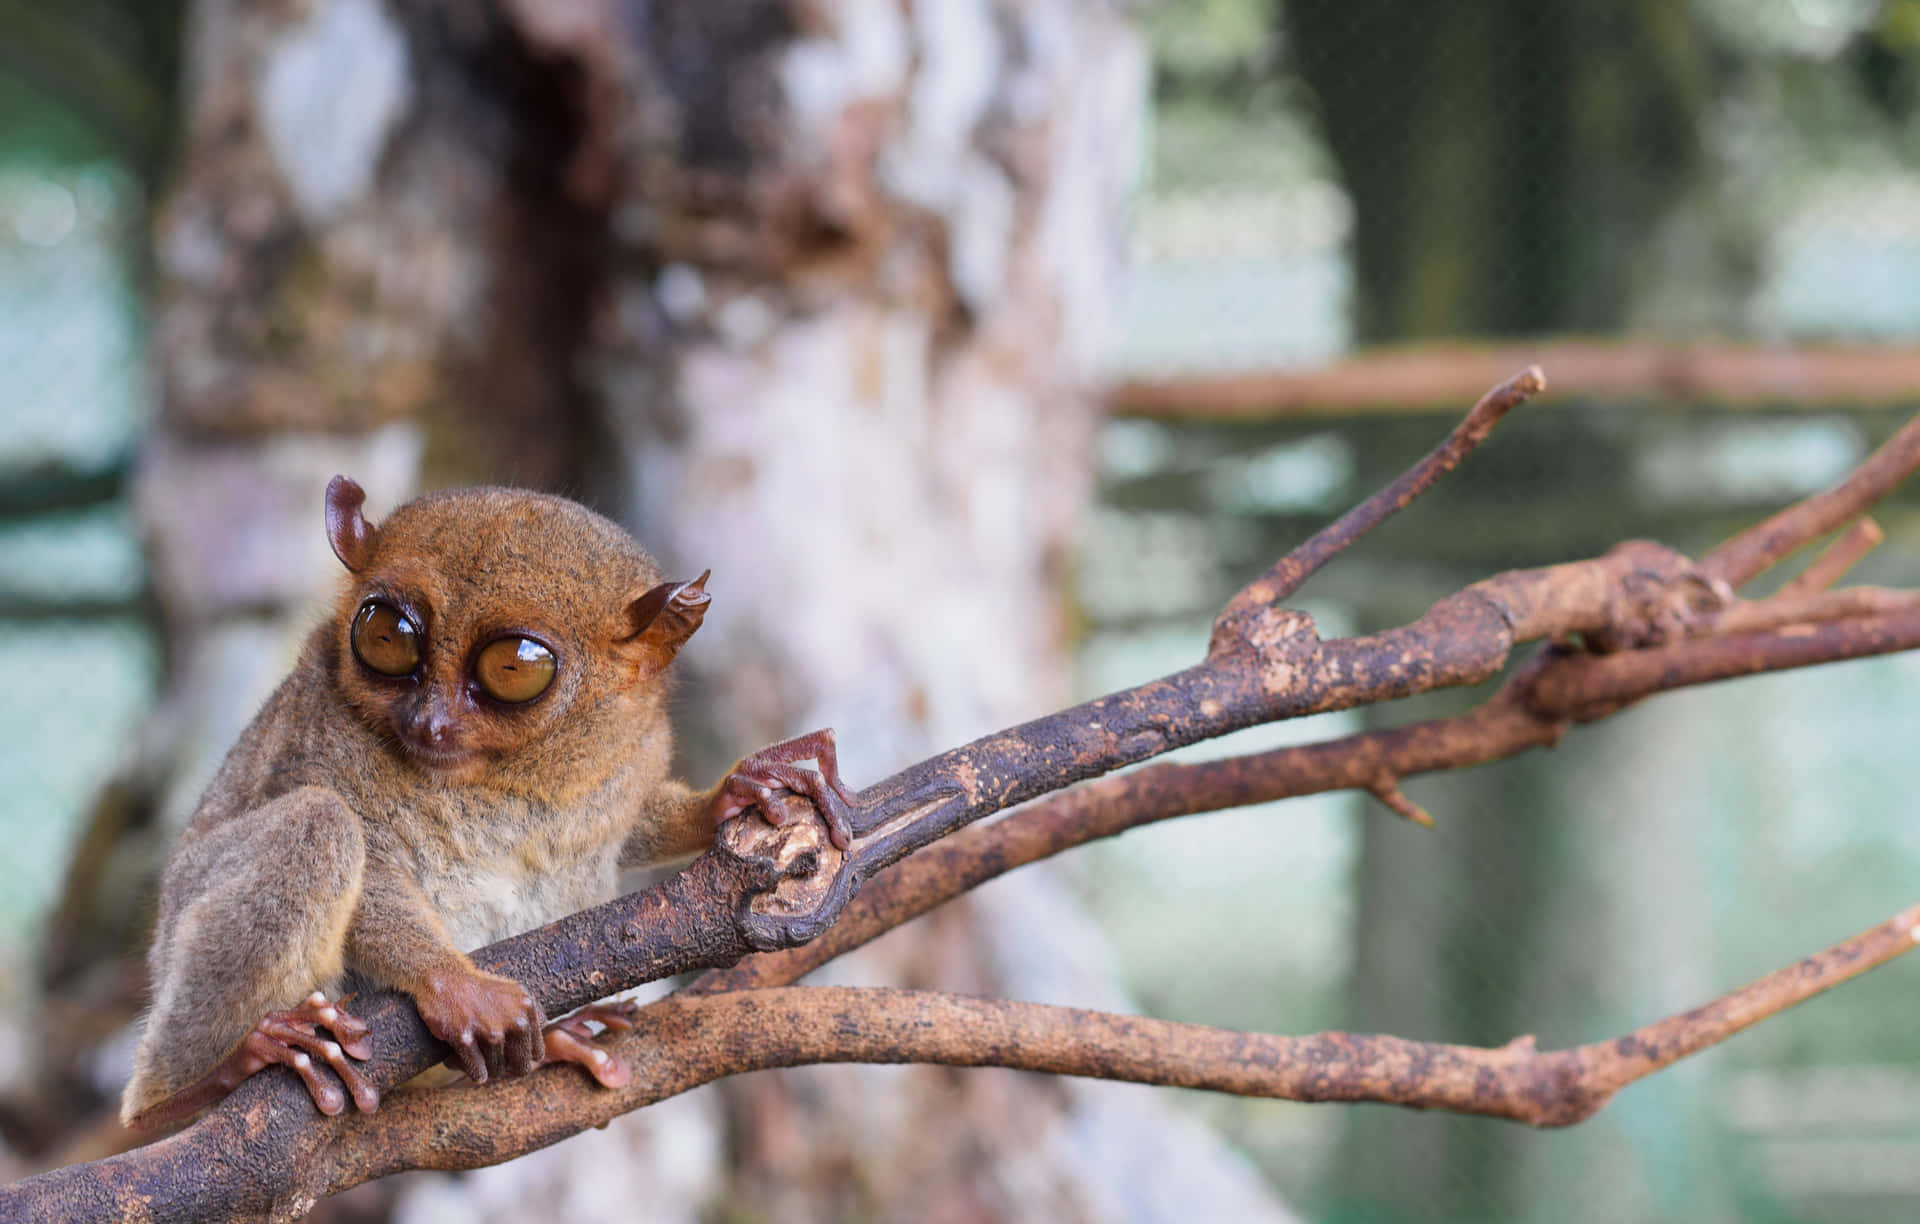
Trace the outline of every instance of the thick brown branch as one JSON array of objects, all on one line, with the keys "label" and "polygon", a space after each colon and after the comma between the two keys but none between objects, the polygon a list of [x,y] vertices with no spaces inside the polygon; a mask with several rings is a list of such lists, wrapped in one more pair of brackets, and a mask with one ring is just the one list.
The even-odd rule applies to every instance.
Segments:
[{"label": "thick brown branch", "polygon": [[1374,1102],[1505,1118],[1541,1126],[1569,1125],[1591,1116],[1621,1088],[1912,949],[1920,921],[1919,905],[1870,930],[1701,1007],[1655,1022],[1620,1038],[1553,1052],[1538,1052],[1526,1037],[1494,1050],[1344,1033],[1289,1037],[1242,1033],[1183,1023],[1018,1002],[899,990],[826,987],[675,996],[641,1009],[635,1031],[619,1039],[619,1052],[635,1065],[634,1082],[624,1090],[602,1091],[573,1070],[549,1071],[495,1088],[406,1095],[375,1115],[356,1115],[348,1125],[352,1138],[324,1174],[327,1193],[404,1168],[462,1169],[497,1163],[714,1079],[755,1070],[828,1062],[926,1063],[1004,1067],[1309,1102]]},{"label": "thick brown branch", "polygon": [[[1486,763],[1558,743],[1571,723],[1592,721],[1667,689],[1920,646],[1920,611],[1911,595],[1867,590],[1822,597],[1843,605],[1854,594],[1897,595],[1906,612],[1896,620],[1870,618],[1835,622],[1824,636],[1809,637],[1800,615],[1783,621],[1779,632],[1741,636],[1731,648],[1712,638],[1689,639],[1661,649],[1602,656],[1551,648],[1534,659],[1486,702],[1462,715],[1215,761],[1157,764],[1099,779],[1026,806],[989,825],[970,829],[891,868],[869,883],[830,930],[808,945],[750,957],[730,969],[708,972],[690,989],[702,992],[781,986],[994,877],[1066,850],[1160,820],[1343,789],[1363,789],[1378,795],[1381,777],[1399,779]],[[1773,601],[1741,606],[1764,612]],[[1788,603],[1805,614],[1807,600]]]}]

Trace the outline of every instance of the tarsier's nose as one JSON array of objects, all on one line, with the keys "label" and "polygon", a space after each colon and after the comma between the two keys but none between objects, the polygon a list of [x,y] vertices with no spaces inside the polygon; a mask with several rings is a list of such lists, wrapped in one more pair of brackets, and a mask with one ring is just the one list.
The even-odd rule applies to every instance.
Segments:
[{"label": "tarsier's nose", "polygon": [[453,737],[454,721],[450,714],[439,701],[429,701],[415,711],[408,724],[409,733],[420,742],[433,747],[444,747]]}]

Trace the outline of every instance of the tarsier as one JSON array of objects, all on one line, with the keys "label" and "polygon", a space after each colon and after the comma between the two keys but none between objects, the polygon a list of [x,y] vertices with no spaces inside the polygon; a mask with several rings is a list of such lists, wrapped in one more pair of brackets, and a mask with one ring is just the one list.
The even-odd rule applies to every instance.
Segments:
[{"label": "tarsier", "polygon": [[371,1055],[367,1029],[341,1002],[341,991],[393,987],[412,996],[429,1031],[453,1048],[452,1062],[479,1083],[555,1061],[578,1062],[605,1085],[624,1083],[628,1070],[594,1043],[585,1019],[615,1020],[617,1012],[589,1010],[551,1025],[522,983],[478,969],[466,952],[614,896],[620,870],[683,858],[710,846],[719,823],[753,807],[772,824],[786,821],[785,793],[809,797],[844,850],[848,794],[838,775],[831,731],[817,731],[746,757],[714,788],[698,793],[671,777],[664,672],[709,605],[705,574],[692,582],[663,582],[659,567],[615,524],[565,499],[498,487],[429,495],[400,507],[376,528],[362,518],[362,489],[340,476],[326,490],[325,528],[348,574],[331,617],[311,634],[294,668],[231,750],[173,851],[163,874],[151,962],[153,999],[121,1111],[128,1125],[153,1126],[183,1119],[216,1102],[247,1077],[276,1062],[294,1068],[322,1113],[378,1107],[378,1091],[353,1064]]}]

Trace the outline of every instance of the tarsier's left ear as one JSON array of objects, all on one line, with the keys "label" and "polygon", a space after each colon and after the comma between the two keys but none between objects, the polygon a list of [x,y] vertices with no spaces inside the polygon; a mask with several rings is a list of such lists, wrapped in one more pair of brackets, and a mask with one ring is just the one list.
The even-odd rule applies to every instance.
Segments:
[{"label": "tarsier's left ear", "polygon": [[375,540],[375,529],[366,522],[361,511],[365,498],[364,490],[353,480],[343,475],[335,475],[329,483],[325,495],[325,521],[328,538],[336,556],[349,571],[360,572],[371,561]]},{"label": "tarsier's left ear", "polygon": [[638,650],[653,671],[663,669],[701,624],[712,597],[704,588],[712,571],[708,570],[692,581],[661,583],[632,601],[627,610],[629,633],[621,639],[622,644]]}]

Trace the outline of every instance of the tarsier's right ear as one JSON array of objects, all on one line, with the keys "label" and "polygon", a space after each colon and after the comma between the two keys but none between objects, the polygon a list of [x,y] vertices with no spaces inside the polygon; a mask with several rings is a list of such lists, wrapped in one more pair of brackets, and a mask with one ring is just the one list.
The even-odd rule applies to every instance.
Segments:
[{"label": "tarsier's right ear", "polygon": [[327,533],[333,552],[348,570],[359,573],[372,559],[376,530],[366,522],[361,511],[366,492],[354,481],[343,475],[335,475],[328,484],[325,496],[325,520]]},{"label": "tarsier's right ear", "polygon": [[661,583],[628,604],[627,617],[630,632],[621,641],[623,645],[637,649],[651,672],[664,669],[701,624],[712,597],[704,588],[710,574],[710,569],[692,581]]}]

